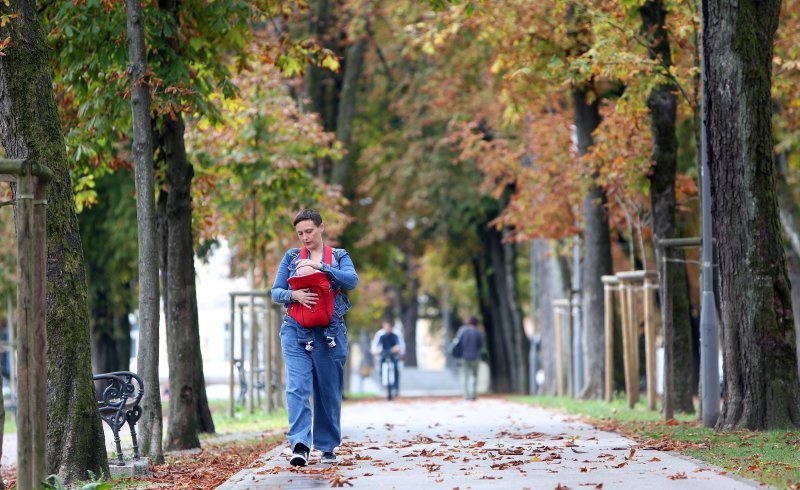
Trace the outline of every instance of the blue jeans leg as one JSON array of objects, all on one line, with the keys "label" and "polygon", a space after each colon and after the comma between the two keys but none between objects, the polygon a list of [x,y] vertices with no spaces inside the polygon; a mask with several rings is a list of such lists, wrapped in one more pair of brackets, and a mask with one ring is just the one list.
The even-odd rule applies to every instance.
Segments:
[{"label": "blue jeans leg", "polygon": [[312,415],[309,400],[312,389],[312,375],[313,363],[310,355],[298,341],[297,328],[301,328],[285,321],[282,326],[280,332],[282,351],[285,363],[286,377],[286,393],[289,428],[287,435],[292,449],[299,442],[310,448],[312,439],[311,427]]},{"label": "blue jeans leg", "polygon": [[[337,347],[333,349],[315,349],[311,354],[314,381],[313,386],[314,409],[313,428],[314,448],[324,452],[330,452],[341,443],[340,417],[341,411],[342,394],[344,386],[344,367],[349,347],[345,328],[340,328],[336,340]],[[315,337],[324,344],[324,329],[315,329]]]}]

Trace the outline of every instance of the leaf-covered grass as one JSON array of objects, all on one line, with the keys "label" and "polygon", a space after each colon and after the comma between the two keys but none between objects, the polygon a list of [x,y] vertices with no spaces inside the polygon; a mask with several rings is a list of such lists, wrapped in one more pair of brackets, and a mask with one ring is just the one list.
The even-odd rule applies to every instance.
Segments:
[{"label": "leaf-covered grass", "polygon": [[[144,479],[121,478],[112,480],[114,489],[169,488],[214,488],[243,468],[245,468],[284,439],[283,431],[289,425],[286,412],[283,408],[270,413],[258,408],[251,414],[246,408],[236,404],[233,417],[228,416],[228,400],[208,400],[215,424],[216,434],[201,434],[202,453],[189,452],[167,453],[165,465],[151,465],[152,477]],[[168,404],[163,405],[164,414],[168,413]]]},{"label": "leaf-covered grass", "polygon": [[602,429],[623,433],[644,444],[658,447],[667,450],[675,450],[721,468],[725,471],[781,488],[800,489],[800,469],[800,431],[778,431],[756,432],[744,430],[718,432],[702,426],[695,415],[677,415],[676,421],[666,422],[660,412],[647,410],[643,401],[629,410],[624,399],[617,399],[610,403],[590,400],[585,401],[562,397],[529,396],[511,398],[518,401],[576,416]]},{"label": "leaf-covered grass", "polygon": [[222,442],[204,441],[202,452],[183,452],[168,454],[164,465],[151,465],[152,476],[144,479],[120,478],[111,481],[114,489],[173,488],[214,489],[242,469],[247,468],[284,439],[281,433],[272,433],[239,438]]}]

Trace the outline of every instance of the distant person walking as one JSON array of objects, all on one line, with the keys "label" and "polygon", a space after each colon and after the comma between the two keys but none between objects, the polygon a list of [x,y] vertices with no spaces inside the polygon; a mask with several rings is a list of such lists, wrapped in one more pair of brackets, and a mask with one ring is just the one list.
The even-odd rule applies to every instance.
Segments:
[{"label": "distant person walking", "polygon": [[[343,318],[351,305],[344,291],[356,288],[358,277],[350,256],[344,249],[331,249],[323,244],[324,227],[320,213],[307,209],[300,212],[293,221],[302,248],[293,248],[287,251],[278,268],[272,290],[272,301],[285,305],[287,311],[280,329],[281,345],[286,368],[286,392],[289,424],[288,437],[293,453],[290,464],[294,466],[306,466],[312,446],[321,451],[323,463],[335,463],[334,449],[341,444],[340,418],[342,395],[344,384],[344,367],[348,352],[348,340]],[[329,282],[314,281],[316,289],[292,289],[289,282],[297,282],[298,269],[310,267],[324,274]],[[332,296],[333,307],[330,311],[324,301]],[[307,278],[316,272],[305,271],[299,275]],[[314,404],[313,415],[309,401],[313,392]],[[320,312],[325,319],[320,323]]]},{"label": "distant person walking", "polygon": [[483,334],[478,327],[478,320],[475,316],[471,316],[468,320],[466,324],[460,327],[452,344],[451,352],[453,356],[461,360],[461,367],[463,380],[464,396],[466,400],[475,400],[477,393],[477,376],[480,359],[480,352],[483,345],[484,338]]}]

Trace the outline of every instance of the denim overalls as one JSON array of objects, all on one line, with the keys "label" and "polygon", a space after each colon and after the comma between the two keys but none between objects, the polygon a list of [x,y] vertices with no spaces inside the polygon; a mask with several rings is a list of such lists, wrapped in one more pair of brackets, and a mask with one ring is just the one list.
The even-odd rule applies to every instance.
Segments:
[{"label": "denim overalls", "polygon": [[[317,348],[307,351],[305,345],[309,339],[319,346],[326,344],[325,334],[331,330],[322,328],[305,329],[286,313],[280,331],[282,349],[286,370],[286,392],[289,422],[288,438],[292,449],[298,442],[325,452],[330,452],[341,443],[340,418],[342,394],[344,383],[344,365],[349,350],[346,327],[343,320],[344,314],[352,307],[344,291],[352,289],[358,284],[358,277],[349,254],[344,249],[333,249],[333,265],[324,264],[322,269],[328,276],[334,288],[343,290],[334,299],[334,315],[338,327],[334,337],[336,348]],[[286,280],[295,275],[300,252],[299,248],[293,248],[286,253],[279,266],[272,289],[272,300],[287,307],[291,300],[291,291]],[[314,403],[312,441],[312,414],[309,399],[313,392]]]}]

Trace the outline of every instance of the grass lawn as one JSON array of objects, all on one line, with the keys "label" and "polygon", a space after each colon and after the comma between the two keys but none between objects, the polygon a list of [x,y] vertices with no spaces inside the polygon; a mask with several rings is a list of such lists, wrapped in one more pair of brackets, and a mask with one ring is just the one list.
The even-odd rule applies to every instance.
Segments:
[{"label": "grass lawn", "polygon": [[355,401],[369,399],[374,399],[379,397],[380,395],[376,393],[362,392],[351,392],[345,394],[345,401]]},{"label": "grass lawn", "polygon": [[9,410],[5,414],[5,419],[4,423],[3,434],[9,434],[16,433],[17,429],[15,418],[13,414]]},{"label": "grass lawn", "polygon": [[267,431],[271,432],[288,427],[288,419],[286,411],[282,408],[270,413],[258,408],[251,414],[245,407],[235,404],[233,417],[228,416],[228,400],[210,400],[209,404],[214,422],[217,435],[243,433],[261,433]]},{"label": "grass lawn", "polygon": [[582,401],[564,397],[512,397],[513,400],[556,410],[563,413],[577,416],[601,429],[624,433],[639,441],[666,449],[672,449],[722,468],[727,471],[781,488],[800,489],[800,432],[784,431],[753,432],[744,430],[719,432],[703,427],[695,416],[678,415],[676,421],[664,422],[660,413],[647,411],[644,402],[640,402],[634,409],[628,409],[624,399],[618,399],[610,403],[599,401]]}]

